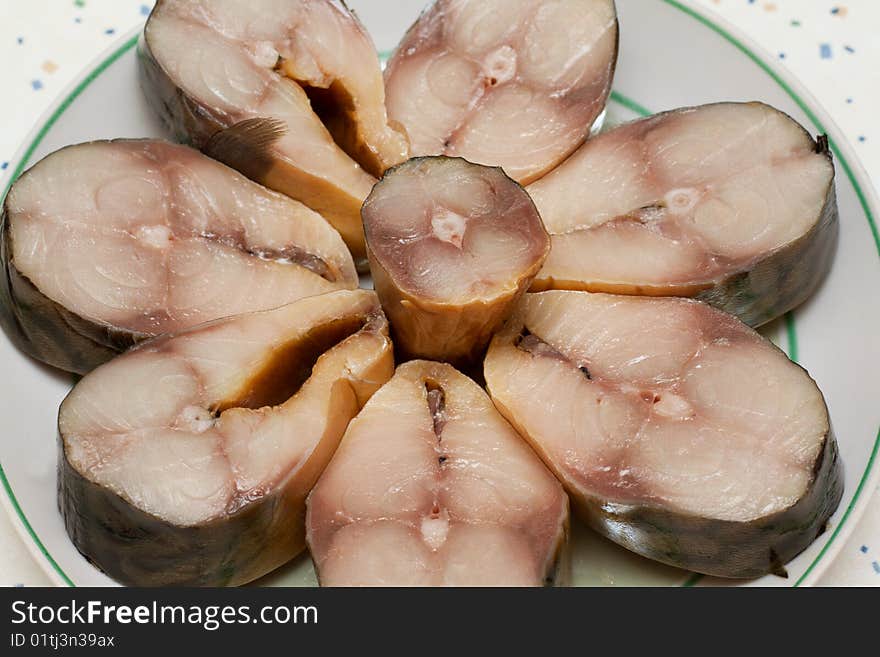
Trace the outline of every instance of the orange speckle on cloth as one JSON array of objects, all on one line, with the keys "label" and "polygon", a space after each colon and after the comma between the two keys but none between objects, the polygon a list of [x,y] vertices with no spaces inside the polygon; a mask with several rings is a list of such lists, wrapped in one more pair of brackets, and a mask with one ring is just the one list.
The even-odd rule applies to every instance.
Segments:
[{"label": "orange speckle on cloth", "polygon": [[46,60],[41,67],[43,71],[50,74],[55,72],[58,68],[57,64],[50,60]]}]

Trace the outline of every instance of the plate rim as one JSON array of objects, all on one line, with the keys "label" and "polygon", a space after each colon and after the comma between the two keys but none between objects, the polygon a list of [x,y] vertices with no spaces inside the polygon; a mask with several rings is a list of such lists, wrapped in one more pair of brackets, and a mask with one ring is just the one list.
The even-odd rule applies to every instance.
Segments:
[{"label": "plate rim", "polygon": [[[811,91],[791,72],[779,64],[768,51],[750,36],[724,18],[713,12],[710,18],[694,6],[693,0],[660,0],[665,4],[678,10],[712,31],[734,46],[770,77],[794,101],[820,134],[830,134],[830,148],[843,169],[855,192],[869,226],[877,253],[880,258],[880,235],[875,217],[880,217],[880,201],[875,187],[856,152],[840,128]],[[880,447],[880,428],[879,426],[864,470],[860,476],[852,497],[836,525],[818,553],[791,587],[813,586],[840,552],[846,539],[851,535],[868,505],[871,495],[862,495],[866,488],[871,492],[880,482],[880,463],[876,460]]]},{"label": "plate rim", "polygon": [[[135,45],[144,26],[139,25],[126,32],[92,59],[72,81],[68,83],[46,110],[42,112],[11,159],[8,177],[3,184],[0,194],[0,203],[4,202],[12,185],[23,173],[27,162],[46,135],[65,111],[93,81]],[[59,565],[35,531],[23,511],[7,477],[0,458],[0,486],[4,494],[0,496],[0,502],[17,533],[31,556],[55,586],[74,587],[78,586]]]},{"label": "plate rim", "polygon": [[[852,146],[819,101],[794,74],[778,64],[766,50],[748,35],[725,19],[713,12],[708,16],[694,6],[693,0],[658,0],[700,23],[734,46],[770,77],[804,113],[818,132],[832,135],[831,148],[853,188],[869,225],[877,252],[880,257],[880,236],[875,219],[880,213],[880,202],[875,188]],[[40,116],[26,136],[10,162],[15,162],[4,185],[0,199],[4,199],[12,184],[22,173],[26,164],[45,136],[72,102],[103,72],[136,45],[143,28],[140,24],[134,27],[95,57],[58,95],[56,99]],[[863,495],[866,488],[870,491],[880,482],[880,464],[876,459],[880,445],[879,427],[870,454],[849,503],[821,549],[792,586],[812,586],[835,559],[867,508],[871,495]],[[0,458],[0,484],[5,495],[0,495],[0,502],[31,556],[56,586],[77,586],[54,559],[29,522],[18,501],[7,478]],[[612,92],[615,101],[638,114],[650,114],[645,107],[623,94]],[[699,580],[699,576],[691,576],[684,586],[692,586]]]}]

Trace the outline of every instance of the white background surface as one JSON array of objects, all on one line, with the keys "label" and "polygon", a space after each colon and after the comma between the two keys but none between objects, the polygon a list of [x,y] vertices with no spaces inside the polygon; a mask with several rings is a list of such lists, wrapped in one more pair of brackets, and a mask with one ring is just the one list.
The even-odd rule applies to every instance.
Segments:
[{"label": "white background surface", "polygon": [[[880,1],[856,0],[837,2],[826,0],[697,0],[697,4],[745,31],[800,78],[835,119],[857,151],[872,180],[880,180],[880,137],[876,119],[880,101]],[[0,88],[5,102],[0,103],[0,189],[4,188],[9,169],[5,166],[45,109],[82,69],[130,28],[144,21],[153,2],[137,0],[0,0]],[[874,491],[871,506],[821,584],[880,586],[880,495]],[[30,556],[5,515],[0,512],[0,585],[49,585],[49,581]],[[880,391],[877,379],[863,383]]]}]

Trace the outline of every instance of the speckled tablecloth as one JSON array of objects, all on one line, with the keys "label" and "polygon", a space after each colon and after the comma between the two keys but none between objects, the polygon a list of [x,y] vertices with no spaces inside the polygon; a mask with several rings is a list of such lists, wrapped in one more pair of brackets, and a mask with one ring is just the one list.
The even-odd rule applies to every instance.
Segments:
[{"label": "speckled tablecloth", "polygon": [[[824,105],[856,149],[872,180],[880,180],[880,134],[876,131],[880,93],[880,3],[875,0],[851,0],[842,3],[829,0],[698,0],[699,4],[741,28],[797,75]],[[138,0],[0,0],[0,85],[6,102],[0,103],[0,190],[8,173],[8,162],[43,111],[77,74],[120,35],[144,20],[154,2]],[[825,585],[857,585],[880,586],[880,495],[875,490],[870,508],[821,582]],[[4,513],[0,510],[0,585],[49,585],[49,581],[30,556]]]}]

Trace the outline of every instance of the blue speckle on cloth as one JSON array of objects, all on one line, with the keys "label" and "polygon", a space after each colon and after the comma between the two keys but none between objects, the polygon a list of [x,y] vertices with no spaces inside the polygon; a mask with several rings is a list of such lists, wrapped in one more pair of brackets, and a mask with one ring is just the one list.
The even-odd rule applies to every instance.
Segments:
[{"label": "blue speckle on cloth", "polygon": [[850,53],[855,53],[855,49],[851,46],[847,45],[844,45],[844,50],[845,50]]},{"label": "blue speckle on cloth", "polygon": [[820,46],[820,57],[824,59],[828,59],[832,58],[832,50],[830,44],[826,43],[822,43]]},{"label": "blue speckle on cloth", "polygon": [[873,561],[872,564],[873,570],[874,568],[875,573],[880,574],[880,565],[877,561]]},{"label": "blue speckle on cloth", "polygon": [[0,170],[6,170],[8,167],[9,162],[7,161],[3,161],[5,162],[0,163]]},{"label": "blue speckle on cloth", "polygon": [[18,36],[16,40],[18,45],[22,45],[24,43],[24,39],[22,36]]},{"label": "blue speckle on cloth", "polygon": [[866,545],[862,545],[860,548],[860,550],[863,554],[868,552],[868,548]]},{"label": "blue speckle on cloth", "polygon": [[113,35],[115,32],[115,28],[108,28],[104,31],[106,35]]},{"label": "blue speckle on cloth", "polygon": [[778,55],[779,58],[781,59],[785,59],[786,55],[784,52],[780,52]]},{"label": "blue speckle on cloth", "polygon": [[148,5],[142,4],[140,7],[140,13],[145,16],[150,14],[150,9]]},{"label": "blue speckle on cloth", "polygon": [[863,143],[866,141],[866,137],[863,135],[859,135],[858,137],[858,141],[861,143]]},{"label": "blue speckle on cloth", "polygon": [[43,88],[43,84],[41,80],[37,79],[35,79],[31,81],[32,90],[33,89],[34,91],[38,91]]}]

